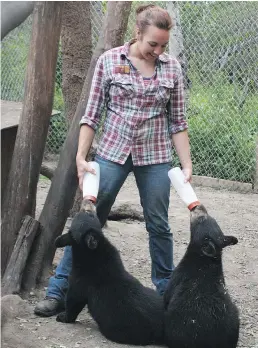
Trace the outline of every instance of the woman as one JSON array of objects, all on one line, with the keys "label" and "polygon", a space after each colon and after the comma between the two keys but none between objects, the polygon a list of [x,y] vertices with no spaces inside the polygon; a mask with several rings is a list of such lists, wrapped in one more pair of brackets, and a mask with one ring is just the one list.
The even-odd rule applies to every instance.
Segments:
[{"label": "woman", "polygon": [[[173,244],[172,235],[168,222],[168,213],[170,190],[168,172],[171,167],[171,154],[172,142],[177,152],[187,181],[191,179],[192,167],[186,121],[184,111],[184,93],[183,78],[181,68],[177,60],[164,53],[169,41],[169,33],[172,26],[172,22],[168,12],[161,8],[153,5],[140,6],[136,12],[136,38],[120,47],[112,49],[104,53],[99,59],[96,66],[87,107],[81,122],[78,149],[76,160],[79,182],[81,188],[85,171],[94,172],[85,160],[100,122],[102,112],[105,106],[107,111],[102,134],[95,160],[100,164],[100,185],[97,203],[97,213],[102,225],[106,222],[109,213],[119,191],[130,172],[134,172],[144,214],[147,230],[149,234],[149,243],[152,266],[152,281],[161,295],[163,294],[173,269]],[[50,316],[55,314],[62,310],[64,298],[68,285],[67,280],[71,267],[71,249],[67,247],[63,258],[57,268],[55,276],[50,278],[47,293],[47,297],[36,306],[35,313],[39,315]]]}]

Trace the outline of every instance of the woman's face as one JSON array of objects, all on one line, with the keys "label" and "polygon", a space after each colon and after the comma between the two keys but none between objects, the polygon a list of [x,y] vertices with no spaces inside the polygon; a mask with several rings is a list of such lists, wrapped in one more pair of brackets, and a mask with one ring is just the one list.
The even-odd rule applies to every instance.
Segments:
[{"label": "woman's face", "polygon": [[138,39],[137,44],[138,42],[138,48],[140,53],[145,60],[151,61],[151,60],[155,61],[158,57],[160,55],[164,52],[169,41],[169,31],[162,29],[160,29],[154,26],[148,26],[145,32],[142,34],[138,32]]}]

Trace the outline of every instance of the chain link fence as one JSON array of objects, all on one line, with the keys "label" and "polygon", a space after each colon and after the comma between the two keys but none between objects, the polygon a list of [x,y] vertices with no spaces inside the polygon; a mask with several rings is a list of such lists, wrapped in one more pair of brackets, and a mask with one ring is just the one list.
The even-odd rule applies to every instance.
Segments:
[{"label": "chain link fence", "polygon": [[[189,124],[189,132],[194,170],[193,174],[254,184],[256,174],[256,147],[258,128],[258,24],[257,20],[258,2],[171,2],[151,2],[169,10],[177,24],[171,35],[172,39],[168,49],[170,53],[176,54],[182,66],[185,78],[187,116]],[[22,101],[24,90],[24,81],[32,20],[30,16],[22,25],[11,32],[2,42],[2,66],[1,70],[2,80],[1,91],[2,99],[13,101]],[[61,92],[62,74],[62,56],[60,47],[57,65],[56,78],[56,92],[54,98],[54,114],[51,119],[48,138],[46,146],[46,154],[58,154],[65,138],[67,130],[65,119],[63,97]],[[95,47],[102,27],[103,20],[106,9],[106,2],[96,1],[91,3],[92,43]],[[126,41],[134,36],[135,8],[147,2],[133,2],[126,35]],[[174,164],[178,162],[176,157]]]}]

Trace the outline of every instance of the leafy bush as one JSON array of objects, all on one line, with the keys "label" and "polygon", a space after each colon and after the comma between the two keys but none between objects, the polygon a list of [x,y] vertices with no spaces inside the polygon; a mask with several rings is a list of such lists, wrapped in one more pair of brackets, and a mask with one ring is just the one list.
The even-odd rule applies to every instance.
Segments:
[{"label": "leafy bush", "polygon": [[248,95],[242,108],[238,107],[237,94],[242,92],[236,90],[236,86],[226,83],[219,77],[215,86],[210,87],[199,84],[193,84],[193,88],[190,95],[190,99],[188,111],[189,133],[191,145],[191,150],[194,169],[194,174],[247,182],[252,182],[255,169],[255,148],[258,129],[258,95],[252,94]]},{"label": "leafy bush", "polygon": [[65,116],[63,112],[59,114],[53,115],[51,118],[49,127],[47,140],[46,144],[46,148],[45,152],[48,153],[55,154],[59,154],[66,138],[68,128]]},{"label": "leafy bush", "polygon": [[31,20],[30,16],[26,21],[7,35],[2,42],[1,57],[1,99],[5,100],[18,101],[22,101],[24,94],[24,89],[25,75],[27,64],[27,59],[29,48],[30,40]]},{"label": "leafy bush", "polygon": [[58,88],[57,83],[55,87],[54,98],[53,105],[53,109],[60,111],[64,111],[65,107],[64,106],[64,100],[62,90],[61,88]]}]

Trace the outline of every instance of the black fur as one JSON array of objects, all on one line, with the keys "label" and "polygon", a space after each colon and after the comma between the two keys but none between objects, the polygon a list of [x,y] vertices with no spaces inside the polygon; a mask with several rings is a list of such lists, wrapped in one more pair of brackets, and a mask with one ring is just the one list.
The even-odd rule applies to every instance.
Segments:
[{"label": "black fur", "polygon": [[237,238],[230,236],[224,236],[220,228],[214,219],[208,215],[206,209],[202,206],[197,206],[191,214],[191,239],[186,252],[183,258],[172,274],[169,284],[164,296],[165,310],[165,340],[167,345],[171,348],[234,348],[237,346],[239,331],[239,320],[238,311],[236,307],[232,302],[225,286],[222,264],[222,249],[226,246],[235,244],[238,242]]},{"label": "black fur", "polygon": [[78,315],[87,303],[90,313],[98,325],[101,332],[106,338],[119,343],[139,345],[160,344],[164,342],[164,316],[163,299],[153,290],[145,287],[136,279],[125,270],[119,253],[104,235],[96,214],[92,212],[80,212],[74,217],[69,233],[57,238],[56,243],[57,247],[72,245],[73,262],[71,275],[69,279],[69,287],[66,300],[66,311],[57,315],[57,321],[71,323],[75,321]]}]

